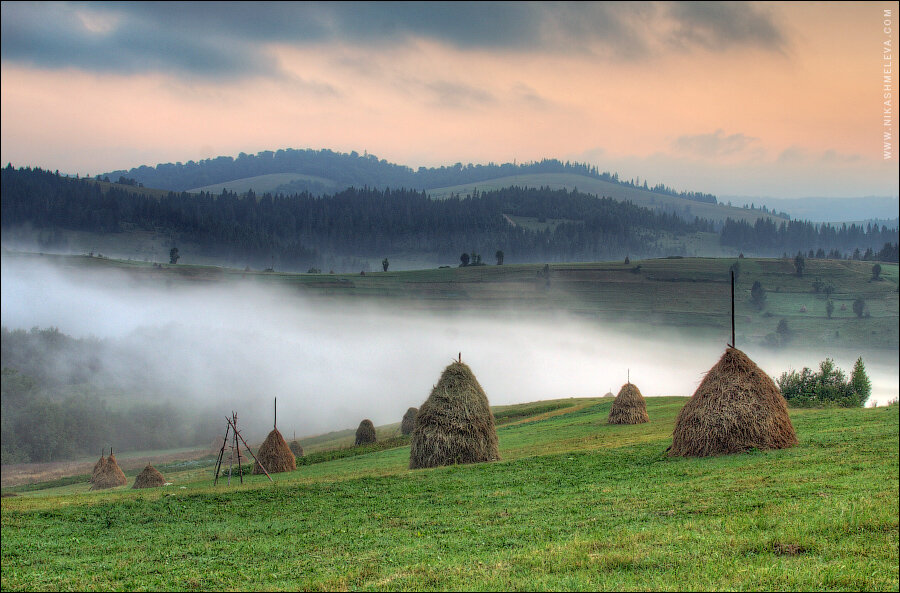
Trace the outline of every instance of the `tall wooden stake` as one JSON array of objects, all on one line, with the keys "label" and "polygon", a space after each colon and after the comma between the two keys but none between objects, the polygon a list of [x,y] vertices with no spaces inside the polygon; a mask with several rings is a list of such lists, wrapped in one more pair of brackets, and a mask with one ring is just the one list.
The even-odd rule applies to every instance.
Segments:
[{"label": "tall wooden stake", "polygon": [[734,281],[735,283],[734,275],[734,271],[732,268],[731,273],[731,322],[732,330],[730,347],[735,348],[735,298]]},{"label": "tall wooden stake", "polygon": [[273,428],[277,428],[277,397],[274,398],[273,415]]},{"label": "tall wooden stake", "polygon": [[[237,441],[237,433],[235,429],[234,447],[237,452],[238,464],[240,480],[241,484],[243,484],[243,477],[242,470],[240,449],[239,445]],[[233,412],[232,415],[233,420],[233,424],[236,428],[237,417],[236,413]]]}]

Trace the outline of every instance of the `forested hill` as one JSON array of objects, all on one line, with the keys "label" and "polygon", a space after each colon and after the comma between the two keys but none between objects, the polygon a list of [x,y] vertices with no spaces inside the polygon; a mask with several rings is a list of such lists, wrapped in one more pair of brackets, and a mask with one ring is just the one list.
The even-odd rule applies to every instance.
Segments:
[{"label": "forested hill", "polygon": [[484,254],[487,261],[500,251],[508,263],[560,261],[592,261],[639,257],[684,255],[685,237],[702,234],[735,252],[774,254],[810,250],[812,256],[847,257],[855,248],[869,254],[868,259],[896,259],[897,228],[848,226],[837,227],[794,221],[778,224],[760,221],[755,225],[727,220],[723,226],[699,218],[688,222],[673,214],[573,191],[515,187],[433,201],[422,191],[399,189],[350,188],[322,198],[306,192],[292,195],[251,195],[167,192],[61,176],[45,170],[6,166],[0,175],[2,226],[4,231],[27,227],[49,233],[48,251],[66,247],[52,244],[57,230],[107,234],[149,231],[167,237],[173,246],[188,241],[197,254],[229,265],[263,267],[275,264],[282,270],[305,271],[309,268],[329,268],[336,257],[371,259],[400,254],[416,254],[445,263],[459,262],[461,253]]},{"label": "forested hill", "polygon": [[[551,159],[521,164],[457,164],[435,168],[412,168],[387,162],[370,154],[359,155],[356,151],[347,154],[329,150],[286,149],[275,151],[263,151],[253,155],[242,153],[236,158],[225,156],[195,162],[159,164],[155,167],[144,166],[102,174],[99,178],[117,181],[121,178],[146,186],[176,191],[186,191],[232,181],[282,174],[269,189],[274,193],[299,193],[303,191],[318,194],[352,187],[396,188],[400,187],[422,190],[446,187],[517,175],[544,173],[572,173],[629,187],[638,187],[660,194],[714,204],[718,202],[714,195],[695,192],[676,191],[662,184],[650,187],[632,180],[620,180],[616,173],[601,172],[594,166]],[[254,188],[259,194],[262,188],[258,183]]]}]

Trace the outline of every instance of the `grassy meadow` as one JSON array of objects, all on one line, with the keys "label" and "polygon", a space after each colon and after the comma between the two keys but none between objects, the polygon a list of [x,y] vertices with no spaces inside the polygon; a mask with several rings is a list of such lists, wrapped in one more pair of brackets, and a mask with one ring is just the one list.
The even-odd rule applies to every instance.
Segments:
[{"label": "grassy meadow", "polygon": [[[667,459],[675,417],[686,397],[647,398],[650,423],[632,426],[606,424],[612,399],[564,399],[495,409],[502,462],[410,471],[408,444],[305,465],[270,482],[263,475],[213,487],[211,467],[166,470],[171,486],[159,489],[88,492],[86,483],[62,485],[2,499],[2,590],[898,590],[898,408],[790,410],[800,443],[792,449],[697,459]],[[393,433],[395,427],[381,427],[380,439]],[[333,434],[333,445],[347,436]]]}]

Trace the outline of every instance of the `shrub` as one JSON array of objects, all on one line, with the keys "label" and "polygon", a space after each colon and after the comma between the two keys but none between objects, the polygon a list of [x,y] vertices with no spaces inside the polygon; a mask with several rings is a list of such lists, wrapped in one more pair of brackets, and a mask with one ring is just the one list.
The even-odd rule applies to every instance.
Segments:
[{"label": "shrub", "polygon": [[871,386],[863,365],[861,358],[858,359],[849,382],[844,372],[835,365],[832,359],[827,358],[820,363],[818,372],[814,372],[805,367],[799,372],[793,370],[781,374],[777,382],[785,399],[792,407],[822,407],[826,406],[849,407],[862,407],[870,396]]}]

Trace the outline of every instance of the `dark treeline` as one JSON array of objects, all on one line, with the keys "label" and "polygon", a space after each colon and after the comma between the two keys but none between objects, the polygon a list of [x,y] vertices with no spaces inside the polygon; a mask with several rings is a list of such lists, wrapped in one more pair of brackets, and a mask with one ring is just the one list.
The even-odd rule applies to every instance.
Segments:
[{"label": "dark treeline", "polygon": [[[654,241],[662,231],[674,234],[714,230],[708,221],[687,222],[675,215],[637,207],[630,203],[563,190],[509,188],[467,196],[431,201],[424,192],[412,190],[348,189],[323,198],[306,193],[289,195],[240,196],[230,192],[193,194],[172,192],[161,198],[151,198],[130,186],[105,187],[91,181],[69,178],[37,169],[13,169],[10,165],[2,170],[2,222],[4,229],[27,224],[39,229],[62,229],[107,233],[136,229],[164,231],[175,239],[199,244],[206,255],[267,262],[276,255],[282,267],[304,270],[311,266],[319,266],[325,254],[375,257],[398,252],[429,252],[455,262],[460,253],[474,250],[486,253],[503,250],[508,262],[618,258],[630,255],[665,255],[654,247]],[[551,232],[551,224],[533,230],[511,222],[516,215],[559,222]]]},{"label": "dark treeline", "polygon": [[[238,179],[276,173],[298,173],[322,178],[332,181],[338,189],[351,186],[376,188],[401,187],[423,190],[478,182],[505,176],[542,173],[572,173],[627,186],[634,187],[695,201],[717,203],[715,195],[696,192],[679,192],[661,183],[649,188],[645,180],[642,186],[636,180],[620,180],[617,173],[600,172],[597,167],[582,163],[545,159],[538,162],[477,165],[457,163],[453,165],[434,168],[419,167],[416,171],[406,166],[394,164],[370,154],[359,155],[356,151],[347,154],[329,150],[285,149],[276,151],[263,151],[253,155],[242,153],[236,158],[225,156],[197,161],[161,164],[111,172],[97,177],[115,180],[121,177],[147,186],[175,191],[183,191]],[[298,193],[305,190],[311,193],[321,193],[328,187],[313,180],[304,180],[282,186],[276,193]]]},{"label": "dark treeline", "polygon": [[2,352],[2,393],[0,397],[0,460],[3,464],[65,460],[89,454],[99,455],[102,447],[114,446],[117,451],[163,449],[196,444],[199,435],[208,436],[209,432],[192,423],[185,410],[170,402],[152,398],[135,399],[133,389],[110,383],[103,369],[111,346],[98,339],[75,339],[53,328],[11,331],[4,327],[0,331],[0,348]]},{"label": "dark treeline", "polygon": [[[673,250],[660,239],[700,231],[721,233],[721,244],[750,254],[771,256],[817,249],[846,258],[857,249],[892,257],[883,247],[898,242],[897,228],[852,225],[838,227],[807,222],[759,219],[755,225],[728,220],[720,229],[706,219],[687,221],[677,215],[573,191],[514,187],[432,201],[422,190],[351,188],[321,197],[306,192],[292,195],[239,195],[224,190],[221,194],[172,192],[157,198],[131,185],[106,185],[87,180],[70,178],[42,170],[2,168],[2,225],[5,230],[27,224],[51,236],[60,229],[104,233],[146,229],[166,234],[174,243],[190,242],[203,255],[262,268],[277,260],[280,269],[305,271],[310,268],[324,268],[336,258],[378,258],[397,253],[429,253],[451,264],[464,252],[492,253],[502,250],[508,263],[594,260],[673,255]],[[537,223],[517,224],[516,217],[535,219]]]},{"label": "dark treeline", "polygon": [[[727,219],[721,230],[721,244],[761,255],[775,256],[785,253],[806,252],[811,249],[814,254],[822,252],[821,257],[854,257],[862,259],[897,262],[898,229],[885,226],[846,224],[837,226],[826,223],[818,224],[806,221],[785,221],[777,224],[770,219],[760,218],[752,225],[747,222]],[[867,252],[862,257],[860,251]]]}]

